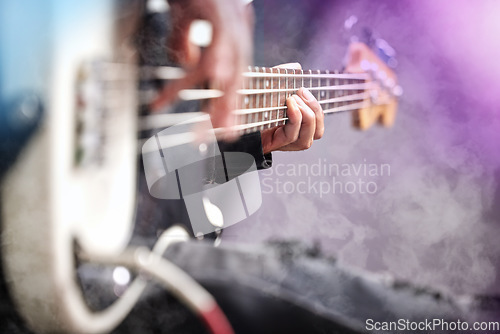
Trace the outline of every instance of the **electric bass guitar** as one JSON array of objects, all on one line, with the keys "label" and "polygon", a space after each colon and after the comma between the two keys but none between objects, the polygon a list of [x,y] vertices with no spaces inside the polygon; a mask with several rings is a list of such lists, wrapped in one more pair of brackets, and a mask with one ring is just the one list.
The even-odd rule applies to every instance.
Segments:
[{"label": "electric bass guitar", "polygon": [[[100,333],[111,331],[129,312],[134,303],[119,301],[103,311],[91,310],[86,304],[76,277],[76,267],[82,253],[93,259],[118,257],[127,252],[127,245],[133,228],[136,191],[136,163],[138,155],[137,131],[162,128],[182,121],[183,115],[156,114],[138,117],[137,108],[141,103],[137,89],[137,81],[146,72],[157,80],[173,79],[172,69],[159,67],[143,69],[137,66],[136,55],[132,42],[137,23],[144,8],[142,1],[77,0],[36,2],[25,0],[0,2],[0,95],[2,123],[0,129],[3,180],[1,184],[1,253],[5,283],[17,310],[30,328],[36,332]],[[402,94],[394,72],[364,44],[352,44],[349,51],[350,61],[343,71],[316,71],[253,67],[243,74],[244,85],[239,92],[241,99],[234,112],[238,119],[237,132],[248,133],[284,125],[287,121],[285,98],[304,86],[315,95],[326,114],[352,112],[354,125],[365,130],[378,121],[387,126],[394,124],[398,96]],[[201,91],[184,90],[178,95],[185,99],[193,99]]]}]

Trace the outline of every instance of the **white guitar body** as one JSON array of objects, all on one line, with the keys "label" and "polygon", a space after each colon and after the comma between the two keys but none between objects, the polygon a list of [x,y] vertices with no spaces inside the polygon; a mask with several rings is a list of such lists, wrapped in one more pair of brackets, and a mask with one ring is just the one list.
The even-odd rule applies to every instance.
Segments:
[{"label": "white guitar body", "polygon": [[[1,50],[2,97],[34,91],[43,102],[45,110],[41,124],[6,175],[1,189],[2,207],[2,259],[8,288],[17,309],[34,332],[95,333],[110,331],[125,315],[115,309],[93,314],[86,306],[76,279],[75,266],[75,244],[90,254],[107,256],[122,252],[131,234],[135,204],[137,144],[136,135],[136,74],[130,65],[108,73],[106,69],[83,70],[84,64],[98,60],[134,65],[134,54],[126,35],[134,30],[134,20],[125,20],[124,15],[137,15],[140,11],[136,1],[123,2],[108,0],[79,1],[75,0],[55,1],[4,0],[0,5],[2,42],[8,45]],[[118,80],[106,83],[107,91],[113,98],[107,97],[105,103],[96,87],[109,79],[109,75],[116,75]],[[94,133],[92,128],[97,122],[98,130]]]}]

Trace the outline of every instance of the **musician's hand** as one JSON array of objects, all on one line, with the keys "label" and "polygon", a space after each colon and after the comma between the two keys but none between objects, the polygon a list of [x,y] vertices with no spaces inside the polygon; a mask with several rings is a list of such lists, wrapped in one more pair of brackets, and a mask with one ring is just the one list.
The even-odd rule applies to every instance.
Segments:
[{"label": "musician's hand", "polygon": [[[213,127],[232,126],[233,117],[229,117],[236,104],[236,92],[242,83],[241,74],[250,63],[252,48],[252,33],[253,13],[250,6],[244,6],[243,1],[231,0],[169,0],[173,29],[168,45],[171,56],[185,67],[187,74],[185,78],[178,80],[167,86],[153,105],[153,109],[158,109],[175,98],[179,89],[192,88],[197,85],[208,83],[211,87],[223,90],[225,94],[222,98],[215,100],[210,109],[217,112],[211,112]],[[212,43],[203,51],[189,41],[189,30],[192,22],[197,19],[206,20],[213,24]]]},{"label": "musician's hand", "polygon": [[[262,143],[264,153],[280,150],[281,151],[295,151],[308,149],[312,145],[313,141],[322,137],[324,132],[324,114],[321,106],[313,95],[305,88],[300,88],[296,94],[288,98],[286,102],[288,110],[287,111],[288,121],[286,125],[262,131]],[[301,69],[300,64],[284,64],[276,67]]]}]

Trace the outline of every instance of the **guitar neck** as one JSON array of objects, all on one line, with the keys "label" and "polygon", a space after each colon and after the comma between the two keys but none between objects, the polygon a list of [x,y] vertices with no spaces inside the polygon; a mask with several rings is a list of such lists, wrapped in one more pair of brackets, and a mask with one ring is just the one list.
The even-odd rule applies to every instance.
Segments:
[{"label": "guitar neck", "polygon": [[284,125],[287,119],[286,99],[297,92],[302,87],[307,88],[315,97],[322,107],[325,114],[347,111],[353,111],[364,107],[367,96],[369,75],[365,73],[343,73],[339,71],[299,70],[279,68],[251,67],[248,72],[243,73],[243,88],[238,91],[240,98],[239,105],[241,109],[235,111],[238,118],[239,130],[243,133],[248,133]]}]

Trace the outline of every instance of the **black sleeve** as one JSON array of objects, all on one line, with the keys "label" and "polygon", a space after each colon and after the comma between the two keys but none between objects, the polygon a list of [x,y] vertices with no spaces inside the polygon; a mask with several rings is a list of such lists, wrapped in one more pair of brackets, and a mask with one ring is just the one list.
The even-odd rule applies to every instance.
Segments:
[{"label": "black sleeve", "polygon": [[219,142],[219,148],[221,152],[243,152],[251,154],[254,157],[256,164],[258,170],[270,168],[272,165],[272,153],[264,154],[263,151],[260,131],[255,133],[246,134],[240,137],[237,141],[231,142]]}]

